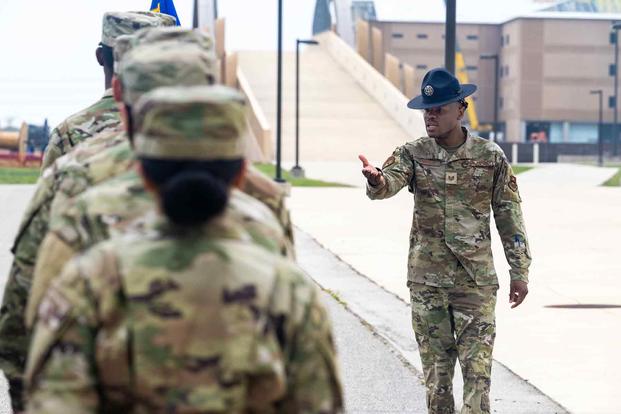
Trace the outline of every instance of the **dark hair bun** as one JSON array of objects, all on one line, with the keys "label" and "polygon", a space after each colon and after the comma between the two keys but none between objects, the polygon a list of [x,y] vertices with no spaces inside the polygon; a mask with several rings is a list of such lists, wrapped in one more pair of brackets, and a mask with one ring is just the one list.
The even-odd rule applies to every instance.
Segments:
[{"label": "dark hair bun", "polygon": [[162,204],[165,215],[175,224],[186,226],[201,224],[223,212],[228,200],[228,189],[226,184],[206,171],[186,171],[176,174],[162,186]]}]

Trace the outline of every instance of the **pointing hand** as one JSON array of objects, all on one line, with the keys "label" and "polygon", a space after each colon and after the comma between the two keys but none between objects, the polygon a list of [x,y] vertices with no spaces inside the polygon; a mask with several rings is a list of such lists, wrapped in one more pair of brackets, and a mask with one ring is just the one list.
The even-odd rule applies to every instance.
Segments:
[{"label": "pointing hand", "polygon": [[362,173],[366,178],[368,180],[369,184],[373,186],[377,186],[384,185],[385,180],[381,172],[372,165],[371,165],[367,159],[364,155],[359,155],[359,158],[363,166]]}]

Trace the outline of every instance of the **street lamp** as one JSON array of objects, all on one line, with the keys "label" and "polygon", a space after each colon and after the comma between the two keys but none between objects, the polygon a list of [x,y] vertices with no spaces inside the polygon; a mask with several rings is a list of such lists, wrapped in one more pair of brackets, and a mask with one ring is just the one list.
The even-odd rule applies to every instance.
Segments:
[{"label": "street lamp", "polygon": [[300,80],[299,82],[300,74],[300,55],[299,50],[301,44],[312,45],[318,45],[318,42],[314,40],[304,40],[296,39],[296,103],[295,116],[296,116],[295,123],[295,139],[296,143],[295,150],[295,164],[290,173],[295,177],[302,178],[304,177],[304,172],[303,168],[299,164],[299,112]]},{"label": "street lamp", "polygon": [[493,123],[494,125],[493,129],[494,133],[494,140],[497,141],[498,127],[498,118],[499,96],[499,56],[496,54],[491,54],[489,55],[481,55],[479,59],[486,60],[494,60],[495,65],[494,66],[495,73],[494,80],[494,119]]},{"label": "street lamp", "polygon": [[282,183],[286,181],[282,177],[281,156],[282,134],[282,39],[283,35],[282,30],[283,9],[282,11],[283,2],[282,0],[278,0],[278,34],[277,57],[277,103],[276,126],[276,174],[275,181]]},{"label": "street lamp", "polygon": [[618,104],[618,66],[619,62],[618,39],[618,32],[621,27],[621,23],[617,23],[612,24],[611,31],[611,40],[614,40],[615,49],[614,53],[615,57],[614,70],[614,95],[613,99],[614,109],[613,107],[614,115],[613,138],[613,155],[618,156],[618,112],[617,108]]},{"label": "street lamp", "polygon": [[598,130],[598,163],[601,168],[603,165],[603,141],[602,137],[603,113],[603,90],[599,89],[597,90],[590,90],[590,94],[594,95],[598,95],[599,99],[599,109]]},{"label": "street lamp", "polygon": [[456,0],[445,0],[446,11],[445,34],[445,67],[450,73],[455,74],[456,39]]}]

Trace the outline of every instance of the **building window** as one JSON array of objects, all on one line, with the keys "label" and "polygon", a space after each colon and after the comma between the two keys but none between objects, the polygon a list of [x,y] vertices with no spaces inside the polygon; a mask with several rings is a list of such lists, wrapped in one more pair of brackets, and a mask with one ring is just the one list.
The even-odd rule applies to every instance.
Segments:
[{"label": "building window", "polygon": [[416,69],[419,69],[424,70],[428,68],[428,66],[424,64],[418,64],[420,65],[416,65]]},{"label": "building window", "polygon": [[507,66],[509,65],[505,66],[505,76],[509,76],[509,66]]},{"label": "building window", "polygon": [[405,36],[401,33],[393,33],[392,36],[392,38],[399,39],[403,38]]},{"label": "building window", "polygon": [[499,102],[498,104],[500,109],[502,109],[504,106],[504,101],[503,97],[499,97]]},{"label": "building window", "polygon": [[427,39],[428,37],[428,35],[426,34],[417,34],[417,38],[420,39]]},{"label": "building window", "polygon": [[506,36],[505,45],[509,45],[510,41],[510,37],[508,33]]},{"label": "building window", "polygon": [[499,72],[499,76],[501,79],[504,75],[504,67],[501,66]]},{"label": "building window", "polygon": [[504,47],[505,42],[504,41],[504,35],[501,35],[501,47]]},{"label": "building window", "polygon": [[466,70],[469,71],[477,71],[479,67],[475,66],[469,65],[471,66],[466,66]]},{"label": "building window", "polygon": [[478,40],[479,38],[479,36],[477,35],[468,35],[466,36],[467,40]]}]

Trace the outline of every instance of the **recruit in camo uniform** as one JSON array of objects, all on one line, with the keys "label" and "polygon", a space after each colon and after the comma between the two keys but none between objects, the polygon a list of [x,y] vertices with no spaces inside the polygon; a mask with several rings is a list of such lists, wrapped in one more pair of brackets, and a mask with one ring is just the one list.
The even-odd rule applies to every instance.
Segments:
[{"label": "recruit in camo uniform", "polygon": [[[67,202],[61,213],[53,215],[50,225],[50,230],[42,244],[36,266],[26,314],[26,325],[32,328],[40,301],[71,257],[102,241],[135,228],[140,218],[147,212],[157,210],[157,205],[145,188],[134,168],[129,171],[103,182]],[[227,211],[229,217],[242,225],[251,238],[253,242],[271,252],[292,258],[292,248],[282,227],[272,211],[260,201],[234,188],[231,193]],[[204,113],[208,115],[205,124],[211,126],[211,130],[214,135],[220,134],[218,126],[226,114],[223,110],[224,105],[217,103],[217,99],[225,101],[243,101],[242,97],[234,90],[222,86],[213,88],[211,93],[214,104],[212,108],[205,108]],[[236,127],[241,137],[245,131],[246,125],[245,118],[236,120]],[[231,126],[233,120],[229,120],[227,128],[231,130]],[[126,63],[131,64],[132,57],[128,56]],[[157,69],[152,67],[150,71],[152,75]],[[238,115],[235,111],[230,115]]]},{"label": "recruit in camo uniform", "polygon": [[[165,216],[158,216],[147,227],[101,243],[69,263],[40,306],[27,368],[29,413],[163,412],[264,413],[333,413],[342,410],[342,397],[330,324],[312,283],[293,263],[254,244],[237,220],[230,220],[226,212],[204,223],[183,229]],[[223,87],[161,88],[143,96],[132,111],[135,128],[135,152],[140,159],[213,161],[243,159],[244,151],[239,127],[246,122],[240,95]],[[214,118],[214,112],[225,118],[219,121],[196,122]]]},{"label": "recruit in camo uniform", "polygon": [[[27,286],[9,281],[5,295],[2,319],[0,323],[0,343],[7,342],[11,344],[1,351],[7,353],[2,359],[3,365],[15,366],[16,378],[22,370],[26,355],[28,339],[28,329],[24,327],[27,298],[31,293],[33,274],[40,246],[48,230],[51,212],[56,204],[62,205],[62,200],[80,193],[98,182],[125,171],[134,157],[116,149],[127,142],[125,135],[115,132],[100,134],[78,145],[75,151],[62,157],[46,170],[39,184],[37,192],[29,208],[26,223],[20,230],[15,246],[16,258],[13,274],[19,275],[19,280],[28,280]],[[216,76],[216,61],[212,54],[194,46],[202,64],[200,79],[203,85],[207,82],[208,75]],[[166,84],[177,82],[184,77],[182,70],[177,77],[169,76]],[[93,150],[103,149],[102,145],[109,150],[93,155]],[[186,77],[185,81],[192,83],[192,79],[199,79],[199,75],[192,78]],[[85,170],[92,173],[87,175],[81,174]],[[154,83],[153,88],[160,85]],[[101,158],[104,153],[108,156]],[[180,45],[175,43],[176,49]]]},{"label": "recruit in camo uniform", "polygon": [[[2,307],[0,311],[0,366],[9,380],[13,406],[17,411],[21,404],[21,378],[28,345],[23,323],[25,306],[30,286],[36,253],[40,243],[47,230],[49,213],[51,201],[57,191],[59,180],[71,166],[93,154],[90,150],[79,151],[69,153],[59,164],[53,164],[53,167],[45,170],[37,185],[37,189],[23,216],[13,248],[14,259],[5,289]],[[53,137],[58,142],[66,142],[59,138],[70,139],[72,145],[101,131],[101,136],[113,138],[119,134],[118,128],[119,112],[109,90],[103,100],[90,108],[68,119],[55,130]],[[102,44],[114,45],[116,38],[124,34],[132,33],[140,28],[174,24],[174,17],[148,12],[124,12],[104,14]],[[63,152],[72,149],[65,146]]]},{"label": "recruit in camo uniform", "polygon": [[[440,146],[434,138],[423,137],[397,148],[380,169],[386,183],[382,186],[367,185],[367,196],[373,200],[392,197],[406,185],[414,195],[414,211],[408,265],[408,284],[411,293],[412,319],[424,372],[427,389],[427,404],[430,414],[454,414],[454,409],[452,381],[456,359],[460,360],[464,381],[464,405],[461,414],[490,413],[489,395],[493,345],[495,336],[495,307],[498,282],[491,251],[490,212],[493,213],[509,265],[512,280],[528,281],[528,270],[531,260],[524,227],[516,178],[502,150],[494,143],[472,135],[464,127],[465,143],[453,153]],[[422,90],[424,95],[430,96],[442,88],[424,84]],[[458,81],[446,72],[443,76],[456,82],[455,90],[460,90]],[[458,102],[458,96],[448,102]]]},{"label": "recruit in camo uniform", "polygon": [[[119,127],[120,121],[120,115],[112,94],[112,89],[107,89],[101,99],[89,107],[73,115],[64,121],[52,131],[42,162],[42,171],[51,165],[58,158],[68,152],[79,143],[107,129]],[[177,23],[174,17],[158,13],[138,11],[140,12],[113,12],[104,14],[101,47],[106,48],[114,48],[116,38],[121,35],[135,33],[139,28],[165,26],[173,26]]]},{"label": "recruit in camo uniform", "polygon": [[[100,171],[119,164],[120,153],[131,154],[122,158],[121,163],[127,164],[124,172],[91,188],[77,197],[63,202],[60,209],[53,203],[49,230],[39,250],[26,316],[27,325],[32,326],[39,301],[53,279],[58,275],[67,261],[75,254],[116,233],[123,232],[130,223],[154,207],[153,200],[146,192],[134,167],[134,159],[129,144],[110,149],[95,170]],[[157,87],[168,84],[198,85],[208,83],[206,73],[210,73],[210,67],[215,67],[215,60],[210,61],[206,53],[195,45],[176,43],[174,49],[158,41],[154,44],[139,46],[128,53],[119,66],[118,76],[123,86],[123,99],[126,105],[133,106],[141,95]],[[234,191],[229,206],[257,242],[267,248],[293,257],[293,248],[283,228],[272,212],[260,201],[238,191]],[[186,30],[188,37],[194,34]],[[178,74],[178,79],[171,74]]]}]

